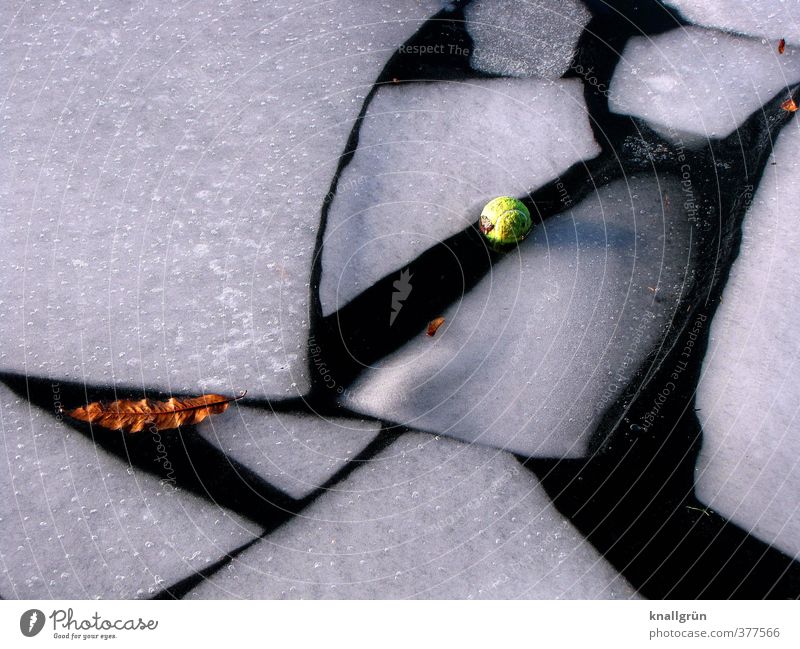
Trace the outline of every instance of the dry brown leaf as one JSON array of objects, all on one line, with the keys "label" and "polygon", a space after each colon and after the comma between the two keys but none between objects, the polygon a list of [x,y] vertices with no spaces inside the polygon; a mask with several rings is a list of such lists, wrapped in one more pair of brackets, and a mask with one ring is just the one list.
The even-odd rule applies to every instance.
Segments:
[{"label": "dry brown leaf", "polygon": [[794,99],[790,98],[781,104],[781,108],[789,112],[795,112],[798,110],[798,106]]},{"label": "dry brown leaf", "polygon": [[445,321],[445,317],[438,317],[428,323],[427,331],[427,335],[431,337],[435,335],[439,328],[443,325]]},{"label": "dry brown leaf", "polygon": [[785,50],[785,39],[781,38],[778,45],[778,50],[779,54],[783,54]]},{"label": "dry brown leaf", "polygon": [[137,400],[120,400],[107,404],[96,402],[64,412],[69,417],[105,428],[132,433],[140,432],[147,427],[154,427],[156,431],[167,430],[199,423],[209,416],[224,412],[230,403],[244,397],[246,392],[236,397],[227,397],[215,394],[207,394],[199,397],[178,399],[173,397],[166,401]]}]

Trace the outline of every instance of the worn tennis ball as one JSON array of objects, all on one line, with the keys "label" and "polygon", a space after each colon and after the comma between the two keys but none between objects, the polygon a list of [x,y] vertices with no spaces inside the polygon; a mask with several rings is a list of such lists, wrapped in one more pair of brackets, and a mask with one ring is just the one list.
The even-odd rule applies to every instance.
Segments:
[{"label": "worn tennis ball", "polygon": [[507,196],[502,196],[493,199],[485,205],[481,214],[479,225],[481,231],[493,247],[500,249],[519,243],[531,231],[532,222],[529,210],[523,203],[515,198]]}]

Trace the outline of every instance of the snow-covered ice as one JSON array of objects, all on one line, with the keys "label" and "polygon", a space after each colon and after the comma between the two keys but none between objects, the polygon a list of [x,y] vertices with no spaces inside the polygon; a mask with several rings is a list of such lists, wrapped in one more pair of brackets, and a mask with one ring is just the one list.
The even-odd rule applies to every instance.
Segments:
[{"label": "snow-covered ice", "polygon": [[133,470],[61,422],[0,386],[0,428],[2,432],[0,479],[0,597],[17,599],[145,598],[224,557],[230,551],[256,537],[259,527],[209,502],[179,490],[153,476]]},{"label": "snow-covered ice", "polygon": [[796,157],[800,146],[800,126],[795,119],[779,137],[770,163],[744,221],[742,245],[711,327],[711,340],[697,394],[697,402],[704,435],[696,474],[698,498],[763,540],[800,559],[800,385],[797,378],[800,367],[800,298],[796,289],[800,281],[797,259],[800,255],[800,239],[797,210],[800,199],[800,163]]},{"label": "snow-covered ice", "polygon": [[783,38],[800,46],[800,4],[795,0],[665,0],[665,3],[679,10],[683,17],[691,22],[728,31],[775,40]]},{"label": "snow-covered ice", "polygon": [[373,440],[379,431],[377,422],[325,417],[321,415],[286,413],[241,406],[236,408],[236,414],[220,421],[211,417],[198,426],[198,433],[230,456],[267,481],[295,498],[301,498],[321,485]]},{"label": "snow-covered ice", "polygon": [[557,3],[525,0],[475,0],[468,5],[465,12],[467,30],[473,40],[474,49],[470,61],[473,68],[491,74],[516,77],[558,78],[568,70],[580,35],[592,16],[583,3],[576,0],[561,0]]},{"label": "snow-covered ice", "polygon": [[667,139],[689,145],[705,143],[708,138],[724,138],[736,130],[750,114],[757,110],[783,88],[800,80],[800,49],[787,46],[783,55],[778,53],[776,43],[736,36],[696,27],[680,28],[652,37],[636,37],[628,42],[610,85],[609,105],[612,111],[641,117]]},{"label": "snow-covered ice", "polygon": [[22,3],[0,45],[0,136],[3,142],[0,229],[4,250],[0,270],[0,370],[109,385],[140,385],[179,392],[250,390],[251,396],[280,396],[308,389],[305,346],[308,329],[309,274],[322,203],[361,103],[387,60],[442,4],[433,0],[239,3],[228,6],[207,0],[181,5],[150,1],[96,7],[74,0]]},{"label": "snow-covered ice", "polygon": [[552,180],[574,163],[600,153],[592,135],[579,81],[497,80],[421,83],[382,87],[376,95],[361,127],[357,152],[343,174],[329,214],[323,247],[320,296],[324,314],[333,312],[383,276],[400,268],[425,250],[477,220],[484,203],[498,195],[522,195]]},{"label": "snow-covered ice", "polygon": [[509,454],[411,432],[405,435],[290,522],[234,559],[230,568],[219,572],[190,593],[189,598],[410,598],[486,599],[495,598],[635,598],[635,592],[556,510],[537,480]]},{"label": "snow-covered ice", "polygon": [[583,456],[594,428],[648,354],[657,346],[681,294],[690,261],[689,243],[690,227],[677,178],[630,177],[601,188],[574,208],[544,222],[514,251],[506,255],[478,285],[442,314],[447,321],[432,339],[423,333],[363,373],[343,400],[352,409],[421,429],[511,450],[529,456]]}]

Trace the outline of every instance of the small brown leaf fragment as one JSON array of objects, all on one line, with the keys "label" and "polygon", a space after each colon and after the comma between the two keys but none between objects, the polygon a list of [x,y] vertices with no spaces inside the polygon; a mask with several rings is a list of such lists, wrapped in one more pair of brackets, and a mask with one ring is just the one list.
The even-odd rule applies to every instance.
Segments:
[{"label": "small brown leaf fragment", "polygon": [[427,335],[431,337],[435,335],[439,328],[443,325],[445,321],[445,317],[438,317],[429,322],[427,329]]},{"label": "small brown leaf fragment", "polygon": [[785,50],[785,39],[781,38],[779,42],[778,47],[778,52],[779,54],[783,54]]},{"label": "small brown leaf fragment", "polygon": [[135,400],[119,400],[107,404],[96,402],[64,412],[68,417],[112,430],[121,430],[128,433],[140,432],[147,427],[152,427],[157,431],[174,429],[182,426],[198,424],[210,415],[219,414],[225,411],[230,403],[241,399],[247,392],[243,393],[237,397],[227,397],[216,394],[208,394],[198,397],[177,399],[173,397],[166,401],[152,401],[147,399]]},{"label": "small brown leaf fragment", "polygon": [[798,105],[792,97],[781,104],[781,108],[787,111],[792,113],[798,111]]}]

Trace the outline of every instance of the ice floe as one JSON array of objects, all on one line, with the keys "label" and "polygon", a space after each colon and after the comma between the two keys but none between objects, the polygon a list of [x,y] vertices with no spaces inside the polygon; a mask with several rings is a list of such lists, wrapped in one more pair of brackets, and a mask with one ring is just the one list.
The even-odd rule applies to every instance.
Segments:
[{"label": "ice floe", "polygon": [[320,296],[324,315],[335,311],[382,276],[399,269],[434,244],[477,221],[484,203],[498,195],[522,195],[554,179],[572,164],[600,153],[589,126],[580,81],[497,80],[403,84],[379,89],[361,127],[357,152],[343,174],[330,210],[323,246]]},{"label": "ice floe", "polygon": [[466,6],[465,15],[467,30],[473,40],[472,67],[486,73],[504,76],[525,77],[558,78],[568,70],[580,35],[592,16],[584,4],[576,0],[561,0],[557,3],[536,1],[477,0]]},{"label": "ice floe", "polygon": [[198,497],[179,490],[153,476],[130,468],[48,413],[38,409],[0,385],[0,428],[2,435],[0,477],[0,594],[3,598],[38,599],[147,598],[179,580],[218,561],[229,552],[259,535],[258,526]]},{"label": "ice floe", "polygon": [[362,102],[387,60],[442,4],[431,0],[351,1],[311,5],[299,2],[169,5],[157,2],[119,4],[100,10],[67,1],[45,19],[34,4],[21,5],[0,45],[4,102],[0,108],[4,180],[0,197],[0,234],[5,248],[0,268],[0,369],[108,385],[140,385],[177,392],[250,390],[250,396],[288,396],[307,390],[305,342],[307,335],[310,270],[322,203]]},{"label": "ice floe", "polygon": [[678,9],[684,18],[694,23],[733,32],[776,40],[783,38],[800,46],[800,5],[794,0],[665,0],[666,4]]},{"label": "ice floe", "polygon": [[800,236],[797,224],[797,206],[800,199],[800,162],[796,159],[800,141],[800,128],[794,119],[779,136],[769,164],[744,221],[741,250],[734,264],[710,330],[711,339],[697,393],[698,415],[703,426],[703,444],[696,470],[697,498],[763,540],[800,559],[800,433],[800,382],[796,381],[800,365],[800,299],[795,289],[800,281],[797,260],[800,255]]},{"label": "ice floe", "polygon": [[228,569],[220,571],[189,594],[189,598],[368,598],[456,598],[460,599],[561,598],[635,598],[635,592],[557,511],[533,475],[508,454],[430,436],[408,433],[289,523],[236,558]]},{"label": "ice floe", "polygon": [[662,343],[662,335],[691,274],[690,217],[684,210],[683,194],[676,177],[630,177],[601,188],[570,210],[545,221],[516,250],[507,254],[477,286],[440,315],[447,321],[432,338],[422,333],[363,373],[342,401],[357,411],[429,431],[511,450],[529,456],[581,456],[587,452],[590,437],[606,408],[614,402],[645,358]]},{"label": "ice floe", "polygon": [[322,485],[375,438],[380,427],[377,422],[325,417],[321,415],[286,413],[241,406],[237,407],[235,416],[229,416],[223,423],[210,418],[198,426],[198,433],[217,446],[228,455],[292,497],[301,498]]},{"label": "ice floe", "polygon": [[657,132],[671,141],[688,145],[704,144],[709,138],[724,138],[736,130],[750,114],[757,110],[781,89],[800,80],[800,50],[787,46],[783,54],[778,53],[776,44],[695,27],[677,29],[652,37],[636,37],[628,42],[610,85],[609,104],[612,111],[644,118]]}]

